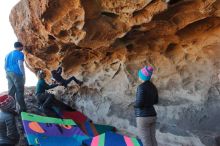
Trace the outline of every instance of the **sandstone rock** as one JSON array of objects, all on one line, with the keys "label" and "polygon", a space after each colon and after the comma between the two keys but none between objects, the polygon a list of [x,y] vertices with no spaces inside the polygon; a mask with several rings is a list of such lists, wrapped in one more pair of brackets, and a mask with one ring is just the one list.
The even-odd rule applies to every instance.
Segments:
[{"label": "sandstone rock", "polygon": [[25,51],[26,61],[29,68],[34,72],[40,68],[46,70],[48,82],[50,79],[50,71],[58,67],[60,62],[64,70],[63,75],[66,78],[74,74],[86,84],[81,88],[75,87],[74,82],[68,87],[68,90],[58,89],[57,95],[68,103],[74,104],[96,122],[111,124],[132,134],[135,135],[135,121],[132,103],[134,100],[136,87],[139,84],[137,80],[137,71],[145,65],[151,64],[155,69],[153,80],[158,88],[160,95],[160,102],[157,107],[158,115],[157,137],[161,145],[182,145],[186,146],[203,145],[215,145],[215,137],[220,134],[220,120],[219,115],[220,89],[218,76],[220,67],[220,4],[219,0],[183,0],[179,1],[173,0],[135,0],[137,1],[127,0],[123,1],[117,0],[46,0],[35,1],[27,0],[21,0],[13,9],[10,16],[10,20],[18,39],[24,43],[27,47]]}]

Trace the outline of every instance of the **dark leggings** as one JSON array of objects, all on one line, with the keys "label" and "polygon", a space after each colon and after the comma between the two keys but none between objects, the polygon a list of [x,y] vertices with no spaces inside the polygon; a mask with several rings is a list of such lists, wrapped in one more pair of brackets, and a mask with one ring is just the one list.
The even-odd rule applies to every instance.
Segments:
[{"label": "dark leggings", "polygon": [[73,79],[78,85],[79,81],[80,80],[77,80],[73,75],[72,77],[66,80],[64,80],[63,84],[62,82],[63,86],[67,87],[67,86]]},{"label": "dark leggings", "polygon": [[43,93],[38,95],[37,96],[38,100],[38,104],[42,106],[44,108],[50,107],[51,104],[55,97],[53,94],[47,93]]},{"label": "dark leggings", "polygon": [[37,94],[38,102],[39,106],[43,108],[41,108],[42,112],[44,112],[46,115],[51,116],[55,116],[52,107],[53,103],[55,100],[55,96],[53,94],[47,93],[43,93],[38,95]]}]

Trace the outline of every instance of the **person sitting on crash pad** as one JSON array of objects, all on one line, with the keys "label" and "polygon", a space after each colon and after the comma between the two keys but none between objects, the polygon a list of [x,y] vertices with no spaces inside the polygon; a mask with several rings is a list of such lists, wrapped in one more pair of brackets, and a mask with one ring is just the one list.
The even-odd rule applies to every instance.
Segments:
[{"label": "person sitting on crash pad", "polygon": [[54,84],[50,85],[46,83],[45,79],[46,75],[44,72],[45,71],[39,70],[37,73],[38,81],[36,87],[35,95],[36,95],[40,109],[41,109],[45,112],[47,111],[45,110],[51,107],[52,100],[53,101],[55,99],[55,95],[52,94],[47,92],[46,90],[48,90],[56,87],[60,84]]},{"label": "person sitting on crash pad", "polygon": [[62,71],[62,67],[60,65],[57,70],[53,70],[51,71],[52,77],[55,81],[59,83],[66,88],[69,83],[73,80],[80,86],[84,83],[83,82],[77,79],[73,76],[68,79],[67,80],[62,77],[61,75]]}]

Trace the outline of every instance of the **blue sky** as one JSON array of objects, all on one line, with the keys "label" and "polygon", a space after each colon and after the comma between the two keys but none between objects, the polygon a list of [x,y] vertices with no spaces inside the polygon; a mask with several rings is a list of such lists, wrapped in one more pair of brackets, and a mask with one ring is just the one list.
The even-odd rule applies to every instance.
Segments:
[{"label": "blue sky", "polygon": [[[3,0],[2,2],[1,0],[0,11],[0,43],[1,45],[0,50],[1,48],[0,57],[0,84],[1,82],[0,89],[0,93],[4,91],[7,91],[7,81],[4,68],[4,59],[7,53],[8,53],[14,49],[13,46],[14,42],[18,40],[17,39],[11,26],[9,20],[9,16],[10,12],[14,5],[20,1],[18,0]],[[26,74],[26,82],[25,86],[32,86],[36,85],[37,79],[36,77],[29,69],[25,68]]]}]

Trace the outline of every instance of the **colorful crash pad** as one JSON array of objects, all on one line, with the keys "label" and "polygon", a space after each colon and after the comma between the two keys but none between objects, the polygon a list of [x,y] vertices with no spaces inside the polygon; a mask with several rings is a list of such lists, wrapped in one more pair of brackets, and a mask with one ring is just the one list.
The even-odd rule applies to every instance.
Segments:
[{"label": "colorful crash pad", "polygon": [[96,129],[95,126],[92,121],[89,120],[87,121],[82,125],[80,127],[83,132],[88,136],[93,137],[99,135],[99,134]]},{"label": "colorful crash pad", "polygon": [[82,113],[78,111],[65,111],[62,113],[62,117],[65,118],[71,119],[76,122],[76,123],[84,133],[88,136],[93,137],[99,135],[99,133],[97,131],[95,126],[91,120],[86,116]]},{"label": "colorful crash pad", "polygon": [[100,135],[101,134],[109,131],[116,132],[116,128],[112,126],[107,125],[95,124],[95,127],[97,131],[99,134]]},{"label": "colorful crash pad", "polygon": [[57,140],[58,140],[59,138],[61,143],[65,143],[66,138],[70,140],[68,141],[76,141],[73,143],[77,143],[81,144],[83,140],[88,139],[88,138],[75,123],[73,120],[69,119],[62,119],[47,117],[22,112],[21,115],[24,128],[27,138],[29,145],[38,145],[44,143],[52,143]]},{"label": "colorful crash pad", "polygon": [[72,138],[66,137],[65,138],[61,137],[52,138],[52,139],[47,137],[47,138],[42,137],[38,139],[39,141],[40,146],[81,146],[82,144]]},{"label": "colorful crash pad", "polygon": [[78,111],[64,111],[62,115],[62,117],[67,119],[71,119],[78,124],[83,123],[85,123],[88,119],[84,114]]},{"label": "colorful crash pad", "polygon": [[90,139],[86,140],[83,141],[83,145],[86,146],[143,146],[140,140],[136,139],[137,138],[132,138],[119,134],[111,132],[108,132],[104,133],[100,135],[94,137]]},{"label": "colorful crash pad", "polygon": [[32,121],[42,123],[50,123],[57,124],[72,125],[76,125],[76,124],[73,120],[69,119],[62,119],[50,117],[47,117],[34,114],[23,112],[22,111],[21,116],[22,120]]}]

